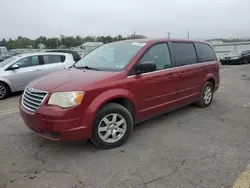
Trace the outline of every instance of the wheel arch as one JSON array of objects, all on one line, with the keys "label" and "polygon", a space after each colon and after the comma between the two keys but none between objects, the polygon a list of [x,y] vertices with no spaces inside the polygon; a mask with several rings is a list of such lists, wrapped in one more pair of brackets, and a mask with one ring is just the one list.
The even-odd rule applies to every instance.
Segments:
[{"label": "wheel arch", "polygon": [[130,101],[130,99],[123,97],[115,97],[117,98],[113,98],[107,101],[102,105],[98,111],[104,106],[107,104],[111,103],[115,103],[120,105],[126,108],[130,113],[133,118],[134,121],[135,113],[135,108],[134,104]]},{"label": "wheel arch", "polygon": [[[136,98],[131,92],[125,89],[113,89],[108,91],[107,91],[99,95],[92,103],[95,103],[95,101],[99,101],[95,104],[97,104],[96,113],[105,105],[109,103],[116,103],[121,105],[125,107],[130,112],[134,119],[135,113],[136,111],[138,106]],[[100,99],[102,100],[97,100]]]},{"label": "wheel arch", "polygon": [[3,83],[7,85],[9,89],[10,92],[12,92],[12,89],[9,82],[6,81],[8,80],[4,80],[0,79],[0,83]]},{"label": "wheel arch", "polygon": [[212,83],[213,87],[214,90],[215,86],[215,79],[214,78],[210,78],[206,81]]},{"label": "wheel arch", "polygon": [[98,111],[106,104],[113,102],[121,105],[128,109],[131,113],[131,114],[134,119],[136,118],[136,114],[138,107],[138,103],[135,96],[129,91],[125,89],[111,89],[100,94],[94,99],[88,107],[87,110],[87,118],[89,123],[93,123],[93,121]]},{"label": "wheel arch", "polygon": [[216,81],[214,80],[216,80],[214,75],[212,74],[208,74],[205,78],[204,83],[207,82],[208,82],[212,83],[213,87],[214,89],[216,85]]}]

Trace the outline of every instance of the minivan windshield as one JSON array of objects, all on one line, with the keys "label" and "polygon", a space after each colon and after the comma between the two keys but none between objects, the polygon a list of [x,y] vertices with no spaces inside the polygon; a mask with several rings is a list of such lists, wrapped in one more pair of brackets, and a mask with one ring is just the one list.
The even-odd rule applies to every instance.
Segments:
[{"label": "minivan windshield", "polygon": [[12,57],[10,58],[9,58],[1,62],[0,63],[0,68],[3,67],[9,63],[16,59],[16,57]]},{"label": "minivan windshield", "polygon": [[124,70],[129,63],[133,58],[143,47],[146,43],[137,42],[129,41],[120,41],[122,42],[117,42],[106,44],[94,50],[81,59],[81,60],[74,64],[75,69],[76,68],[84,68],[96,70],[107,71],[119,71]]}]

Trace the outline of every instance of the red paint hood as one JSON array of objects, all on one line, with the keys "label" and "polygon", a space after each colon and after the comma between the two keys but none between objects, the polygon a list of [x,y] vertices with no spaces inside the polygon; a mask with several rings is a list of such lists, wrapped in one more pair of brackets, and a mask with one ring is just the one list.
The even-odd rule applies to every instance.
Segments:
[{"label": "red paint hood", "polygon": [[69,69],[65,70],[49,74],[41,78],[34,80],[27,86],[44,91],[51,92],[72,91],[77,90],[75,91],[81,90],[85,87],[96,82],[101,80],[106,79],[115,75],[119,73],[115,72],[95,71],[89,70]]}]

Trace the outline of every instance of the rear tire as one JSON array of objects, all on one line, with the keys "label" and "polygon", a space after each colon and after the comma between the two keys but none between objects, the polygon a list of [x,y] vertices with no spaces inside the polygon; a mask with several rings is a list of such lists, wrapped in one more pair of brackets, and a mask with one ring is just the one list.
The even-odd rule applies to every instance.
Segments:
[{"label": "rear tire", "polygon": [[92,128],[92,136],[91,140],[93,144],[99,148],[106,149],[114,148],[119,146],[121,145],[127,140],[133,129],[133,119],[131,113],[124,107],[118,104],[114,103],[109,103],[102,107],[100,111],[97,114],[94,121]]},{"label": "rear tire", "polygon": [[0,100],[2,100],[8,97],[10,93],[10,89],[9,89],[8,85],[2,82],[0,82]]},{"label": "rear tire", "polygon": [[199,107],[204,108],[208,107],[212,103],[214,90],[213,84],[210,82],[206,82],[203,87],[202,89],[202,93],[200,99],[198,103]]}]

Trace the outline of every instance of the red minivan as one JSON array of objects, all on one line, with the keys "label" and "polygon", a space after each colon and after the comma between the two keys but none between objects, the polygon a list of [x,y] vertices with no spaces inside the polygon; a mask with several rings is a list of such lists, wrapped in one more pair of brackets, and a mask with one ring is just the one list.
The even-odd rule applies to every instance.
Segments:
[{"label": "red minivan", "polygon": [[133,129],[134,124],[192,103],[196,103],[201,107],[207,107],[211,104],[214,92],[219,88],[219,63],[213,50],[209,44],[198,41],[180,40],[154,40],[144,39],[142,40],[128,40],[106,44],[96,49],[87,55],[68,69],[47,75],[30,83],[21,97],[20,102],[20,112],[23,119],[27,126],[40,136],[52,140],[67,141],[90,140],[97,146],[101,148],[112,148],[121,145],[129,136]]}]

